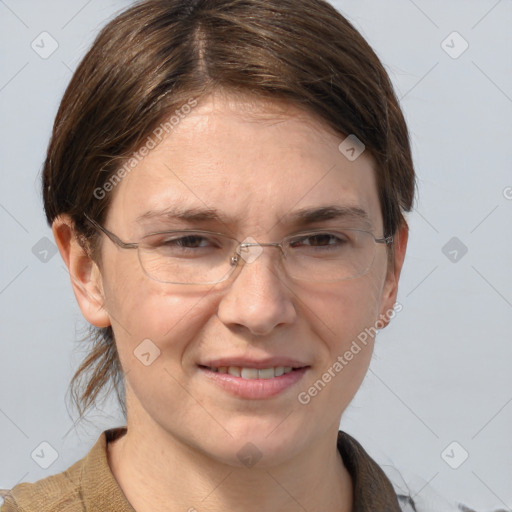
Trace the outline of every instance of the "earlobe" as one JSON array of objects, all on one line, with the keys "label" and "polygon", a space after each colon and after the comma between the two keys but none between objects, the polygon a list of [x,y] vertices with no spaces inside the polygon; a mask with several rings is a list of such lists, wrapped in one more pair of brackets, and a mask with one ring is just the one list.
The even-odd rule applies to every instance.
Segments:
[{"label": "earlobe", "polygon": [[79,306],[83,315],[88,322],[97,327],[106,327],[111,325],[110,318],[104,305],[105,301],[103,290],[101,274],[98,266],[78,241],[73,221],[69,215],[61,215],[55,219],[52,225],[52,231],[58,248],[69,273],[73,290]]}]

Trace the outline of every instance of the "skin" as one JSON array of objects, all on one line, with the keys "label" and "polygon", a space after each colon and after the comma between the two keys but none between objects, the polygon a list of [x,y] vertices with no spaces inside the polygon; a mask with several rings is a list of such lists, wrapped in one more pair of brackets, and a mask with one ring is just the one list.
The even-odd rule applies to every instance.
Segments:
[{"label": "skin", "polygon": [[[126,497],[138,512],[158,510],[177,511],[195,510],[293,511],[352,510],[352,481],[335,446],[341,415],[356,393],[368,369],[373,347],[373,339],[306,405],[299,404],[297,394],[307,389],[347,350],[358,334],[388,314],[396,301],[397,287],[407,242],[407,226],[395,234],[394,256],[389,266],[386,247],[378,244],[374,263],[367,275],[334,284],[292,280],[279,264],[279,251],[269,247],[253,262],[242,267],[227,281],[213,286],[189,286],[165,284],[147,278],[140,266],[136,251],[121,249],[102,236],[101,263],[95,264],[74,240],[71,220],[64,215],[55,220],[52,230],[71,275],[74,291],[84,317],[96,327],[112,325],[126,380],[128,434],[108,446],[109,464]],[[301,229],[288,223],[288,215],[302,208],[332,205],[361,207],[369,214],[374,235],[384,236],[375,176],[375,163],[367,151],[351,163],[337,148],[343,138],[313,116],[290,105],[217,92],[203,100],[113,191],[112,202],[104,226],[125,241],[134,242],[152,230],[195,228],[225,232],[241,240],[250,236],[261,242],[279,241],[284,235]],[[199,360],[234,355],[259,359],[269,356],[290,356],[311,366],[300,382],[271,399],[255,400],[237,398],[215,385],[197,368]],[[174,205],[215,209],[227,217],[225,222],[152,221],[140,226],[135,220],[141,213]],[[142,364],[132,353],[142,340],[150,338],[162,353],[149,367]],[[244,467],[236,453],[250,441],[263,456],[253,468]],[[343,224],[340,220],[329,220],[307,227],[331,227]]]}]

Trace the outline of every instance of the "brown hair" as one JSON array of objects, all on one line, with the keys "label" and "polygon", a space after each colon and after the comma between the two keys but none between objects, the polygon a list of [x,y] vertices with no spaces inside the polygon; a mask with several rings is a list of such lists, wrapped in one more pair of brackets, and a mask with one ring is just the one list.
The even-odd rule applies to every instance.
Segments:
[{"label": "brown hair", "polygon": [[[359,33],[333,6],[322,0],[147,0],[136,4],[111,21],[100,33],[77,69],[64,95],[57,114],[43,172],[44,207],[49,225],[61,214],[70,214],[78,236],[95,248],[96,234],[84,218],[84,213],[99,222],[104,221],[111,195],[98,198],[97,190],[108,190],[107,183],[164,120],[195,98],[199,99],[217,89],[245,93],[258,98],[285,100],[317,116],[343,137],[354,133],[378,163],[377,182],[385,235],[395,234],[405,221],[402,212],[412,210],[415,189],[415,178],[406,124],[388,75],[375,53]],[[117,391],[123,408],[122,374],[111,327],[93,330],[92,348],[71,382],[74,400],[81,414],[92,404],[109,382]]]}]

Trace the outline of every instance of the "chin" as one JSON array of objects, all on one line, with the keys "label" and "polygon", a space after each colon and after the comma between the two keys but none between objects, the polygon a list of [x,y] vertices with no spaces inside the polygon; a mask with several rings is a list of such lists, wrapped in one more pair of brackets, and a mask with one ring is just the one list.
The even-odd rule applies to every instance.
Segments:
[{"label": "chin", "polygon": [[286,417],[286,415],[282,415],[278,418],[274,417],[268,418],[252,418],[244,417],[235,423],[231,423],[226,429],[232,436],[224,436],[222,440],[211,439],[208,443],[212,445],[209,455],[231,466],[246,467],[270,468],[286,462],[298,454],[307,440],[304,427],[297,422],[297,418]]}]

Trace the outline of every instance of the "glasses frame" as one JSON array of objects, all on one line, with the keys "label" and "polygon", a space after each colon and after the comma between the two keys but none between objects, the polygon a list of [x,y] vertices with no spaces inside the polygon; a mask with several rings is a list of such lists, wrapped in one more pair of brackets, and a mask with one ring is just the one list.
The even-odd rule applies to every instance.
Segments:
[{"label": "glasses frame", "polygon": [[[216,284],[226,280],[232,275],[235,268],[239,266],[241,255],[241,249],[251,247],[263,247],[267,246],[280,248],[284,255],[283,243],[289,238],[303,234],[320,232],[323,230],[309,230],[301,231],[286,236],[279,242],[270,242],[266,243],[252,242],[241,242],[237,239],[223,233],[205,230],[191,229],[185,230],[167,230],[151,233],[146,236],[158,234],[188,232],[202,233],[213,235],[219,235],[225,238],[228,238],[238,243],[235,252],[231,258],[230,263],[234,268],[218,281],[203,283],[186,283],[170,281],[163,281],[151,276],[145,269],[140,260],[140,252],[139,255],[139,262],[145,274],[151,279],[158,282],[169,284],[175,284],[192,285],[190,284],[205,285]],[[84,213],[84,218],[98,230],[107,236],[114,244],[123,249],[139,249],[141,242],[126,242],[120,239],[119,237]],[[376,237],[372,232],[356,228],[343,228],[346,230],[362,232],[372,236],[375,243],[379,244],[392,245],[394,241],[394,237],[392,235],[381,238]],[[332,281],[330,282],[339,282],[360,277],[366,274],[373,264],[373,260],[368,268],[364,273],[348,278]]]}]

